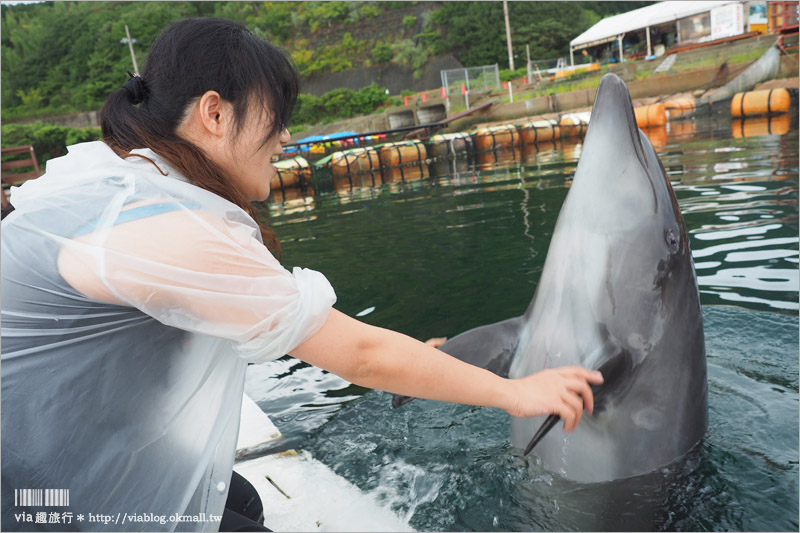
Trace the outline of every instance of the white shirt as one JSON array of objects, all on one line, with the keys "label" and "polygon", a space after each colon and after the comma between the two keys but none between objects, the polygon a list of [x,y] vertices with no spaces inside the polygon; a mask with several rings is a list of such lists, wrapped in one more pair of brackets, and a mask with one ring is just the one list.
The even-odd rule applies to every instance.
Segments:
[{"label": "white shirt", "polygon": [[[140,157],[120,158],[101,141],[71,146],[67,156],[49,161],[45,175],[12,190],[11,201],[16,210],[2,222],[2,521],[4,530],[49,528],[53,525],[17,523],[14,513],[53,509],[14,507],[14,489],[70,489],[69,507],[57,509],[74,513],[70,529],[129,530],[217,530],[225,501],[233,463],[246,364],[279,358],[306,340],[323,325],[336,298],[332,288],[322,274],[304,269],[285,270],[261,243],[260,231],[251,217],[234,204],[190,183],[150,149],[133,151],[154,161],[168,176]],[[119,522],[76,522],[75,516],[110,515]],[[146,522],[125,521],[126,514],[153,518]],[[201,521],[175,522],[174,516],[191,516]]]}]

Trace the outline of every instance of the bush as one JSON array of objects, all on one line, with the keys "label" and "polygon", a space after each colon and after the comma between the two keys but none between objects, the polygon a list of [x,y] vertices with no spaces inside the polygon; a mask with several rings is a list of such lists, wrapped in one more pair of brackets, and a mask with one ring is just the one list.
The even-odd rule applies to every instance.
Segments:
[{"label": "bush", "polygon": [[339,118],[348,118],[356,115],[369,114],[386,103],[388,99],[385,88],[380,87],[373,83],[356,91],[343,88],[335,89],[319,97],[307,94],[300,94],[294,109],[291,122],[292,125],[305,124],[313,124],[332,121]]},{"label": "bush", "polygon": [[101,139],[101,132],[99,128],[75,128],[38,122],[26,124],[2,124],[2,146],[7,147],[31,144],[34,148],[40,167],[44,170],[43,166],[49,159],[67,154],[66,147],[73,144]]},{"label": "bush", "polygon": [[374,60],[379,64],[385,64],[389,63],[392,59],[394,54],[390,45],[386,43],[380,43],[374,47],[371,53]]},{"label": "bush", "polygon": [[508,69],[500,69],[498,73],[500,81],[502,82],[515,80],[527,75],[527,67],[523,67],[512,71]]}]

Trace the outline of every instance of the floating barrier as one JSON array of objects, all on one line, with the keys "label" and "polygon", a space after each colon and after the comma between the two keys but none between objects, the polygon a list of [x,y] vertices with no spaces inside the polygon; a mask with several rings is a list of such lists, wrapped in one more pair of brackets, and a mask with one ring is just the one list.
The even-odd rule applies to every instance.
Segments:
[{"label": "floating barrier", "polygon": [[667,141],[668,133],[666,125],[660,125],[662,126],[647,127],[640,129],[646,135],[650,142],[654,147],[662,147],[666,145]]},{"label": "floating barrier", "polygon": [[394,167],[411,164],[418,165],[427,159],[427,152],[425,144],[418,140],[411,140],[407,141],[383,144],[378,149],[381,164],[386,167]]},{"label": "floating barrier", "polygon": [[581,137],[585,134],[588,127],[589,117],[589,112],[579,114],[575,113],[562,116],[559,123],[560,128],[561,138],[566,138]]},{"label": "floating barrier", "polygon": [[413,166],[402,166],[384,169],[383,178],[383,183],[389,183],[415,181],[429,177],[430,174],[427,163],[423,163]]},{"label": "floating barrier", "polygon": [[292,159],[279,161],[273,164],[278,173],[271,179],[271,190],[283,189],[289,187],[303,187],[310,183],[311,177],[311,167],[308,161],[300,155]]},{"label": "floating barrier", "polygon": [[735,94],[731,101],[731,116],[738,117],[768,115],[782,113],[789,111],[791,104],[791,98],[788,90],[784,88],[773,89],[740,93]]},{"label": "floating barrier", "polygon": [[333,186],[339,196],[349,196],[354,191],[358,189],[372,188],[379,187],[382,183],[382,179],[380,173],[363,173],[361,174],[350,174],[333,176]]},{"label": "floating barrier", "polygon": [[639,128],[663,126],[667,123],[667,118],[665,105],[661,103],[637,107],[634,109],[637,125]]},{"label": "floating barrier", "polygon": [[364,147],[362,148],[355,148],[344,151],[336,152],[331,155],[330,162],[331,171],[334,176],[354,174],[366,172],[379,172],[381,164],[380,156],[378,150],[372,147]]},{"label": "floating barrier", "polygon": [[429,139],[427,144],[428,148],[428,152],[431,158],[435,158],[444,156],[449,157],[461,152],[473,150],[473,142],[472,138],[468,133],[462,132],[454,133],[439,134],[435,135]]},{"label": "floating barrier", "polygon": [[284,203],[303,200],[314,196],[315,192],[312,186],[308,185],[303,187],[296,187],[272,188],[268,201],[270,203]]},{"label": "floating barrier", "polygon": [[556,120],[542,120],[520,125],[517,127],[520,134],[523,145],[530,144],[536,144],[545,141],[552,141],[559,138],[561,134],[559,125]]},{"label": "floating barrier", "polygon": [[684,121],[672,122],[668,123],[668,137],[675,137],[692,136],[696,134],[697,130],[697,123],[693,120],[688,120]]},{"label": "floating barrier", "polygon": [[477,155],[477,162],[479,166],[483,166],[490,167],[496,163],[512,161],[515,161],[522,158],[522,152],[520,148],[510,146],[484,152],[479,152]]},{"label": "floating barrier", "polygon": [[523,144],[522,149],[522,154],[521,161],[527,164],[537,164],[541,162],[546,162],[552,155],[554,153],[561,149],[561,141],[557,138],[550,141],[540,141],[535,144]]},{"label": "floating barrier", "polygon": [[511,124],[502,125],[480,129],[473,133],[475,140],[475,144],[478,151],[483,151],[496,150],[502,148],[519,146],[520,142],[520,135],[515,125]]},{"label": "floating barrier", "polygon": [[667,101],[663,103],[668,120],[691,113],[695,110],[696,104],[693,98],[687,97],[683,97]]},{"label": "floating barrier", "polygon": [[783,135],[789,132],[791,125],[791,118],[789,114],[781,114],[779,115],[757,117],[749,117],[733,119],[732,124],[732,137],[737,138],[773,135]]}]

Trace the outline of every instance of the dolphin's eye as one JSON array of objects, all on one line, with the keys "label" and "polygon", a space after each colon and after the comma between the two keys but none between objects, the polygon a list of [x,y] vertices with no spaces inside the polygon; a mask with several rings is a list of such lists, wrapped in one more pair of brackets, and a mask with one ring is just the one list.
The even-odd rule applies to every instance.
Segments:
[{"label": "dolphin's eye", "polygon": [[667,229],[665,232],[665,240],[668,246],[670,253],[672,254],[678,251],[679,245],[679,238],[672,229]]}]

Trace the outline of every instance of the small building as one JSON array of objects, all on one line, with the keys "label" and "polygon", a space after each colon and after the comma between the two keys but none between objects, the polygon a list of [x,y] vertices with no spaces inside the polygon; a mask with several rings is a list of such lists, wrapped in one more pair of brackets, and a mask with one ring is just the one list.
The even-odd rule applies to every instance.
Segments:
[{"label": "small building", "polygon": [[581,63],[597,61],[612,62],[659,56],[672,47],[718,40],[752,32],[769,32],[767,16],[768,1],[721,0],[717,1],[665,1],[603,19],[570,42],[570,62],[575,65],[575,52],[580,52],[582,57]]}]

